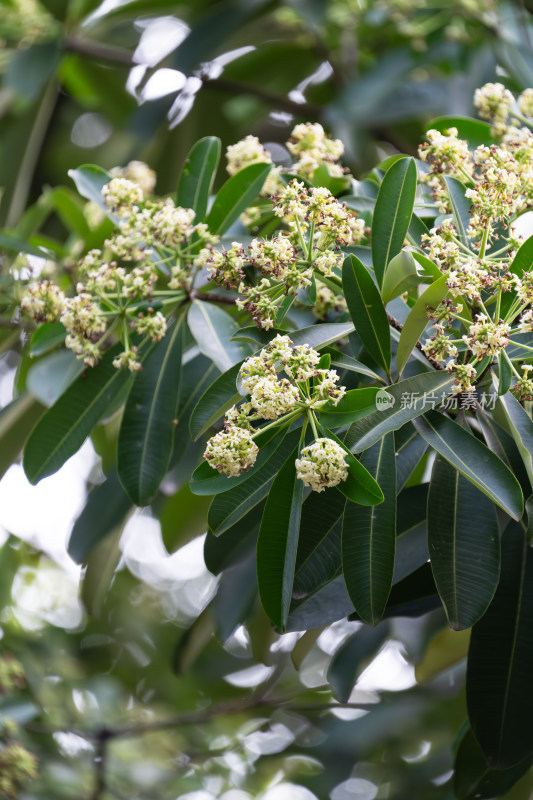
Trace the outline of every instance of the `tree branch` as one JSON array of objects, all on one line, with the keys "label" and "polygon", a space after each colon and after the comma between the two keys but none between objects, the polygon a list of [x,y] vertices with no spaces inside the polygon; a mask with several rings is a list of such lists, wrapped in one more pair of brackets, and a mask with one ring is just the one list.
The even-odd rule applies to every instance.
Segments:
[{"label": "tree branch", "polygon": [[137,65],[132,56],[129,50],[112,45],[104,44],[96,41],[75,36],[70,36],[65,40],[64,45],[65,50],[112,63],[125,66],[131,68]]}]

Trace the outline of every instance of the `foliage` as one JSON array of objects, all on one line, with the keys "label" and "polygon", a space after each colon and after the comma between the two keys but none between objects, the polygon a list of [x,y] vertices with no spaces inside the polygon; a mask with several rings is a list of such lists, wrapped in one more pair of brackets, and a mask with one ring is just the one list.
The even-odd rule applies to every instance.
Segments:
[{"label": "foliage", "polygon": [[[55,182],[20,215],[30,190],[23,151],[12,183],[4,179],[2,313],[8,322],[5,349],[16,348],[20,326],[26,333],[12,401],[0,415],[4,472],[23,448],[23,469],[33,485],[58,471],[90,436],[104,466],[69,537],[69,553],[84,569],[81,592],[87,621],[33,636],[22,629],[16,582],[38,580],[38,556],[11,537],[3,546],[5,645],[22,662],[0,662],[1,758],[6,762],[6,797],[34,776],[37,753],[39,776],[21,797],[181,797],[197,790],[230,800],[234,786],[266,800],[276,797],[275,780],[294,781],[320,796],[350,791],[372,797],[387,783],[390,797],[528,797],[533,742],[527,683],[532,665],[530,555],[532,494],[533,240],[526,227],[532,197],[533,91],[521,48],[491,30],[494,18],[521,19],[509,8],[472,5],[462,20],[449,8],[438,17],[424,5],[334,3],[314,9],[313,28],[330,55],[345,58],[343,32],[355,25],[362,42],[360,82],[334,85],[345,65],[332,67],[333,98],[325,110],[332,136],[318,123],[297,123],[283,147],[267,148],[251,133],[226,149],[226,180],[219,166],[223,143],[213,132],[193,143],[172,188],[139,160],[114,169],[65,162],[76,189]],[[14,3],[0,17],[7,43],[27,29],[26,48],[7,53],[5,73],[22,98],[9,111],[42,139],[59,79],[89,96],[94,75],[80,56],[130,63],[130,53],[104,41],[143,5],[130,2],[92,20],[103,41],[88,43],[72,30],[97,7],[93,3],[32,5],[29,22]],[[483,29],[501,37],[499,58],[510,70],[509,87],[487,82],[473,97],[482,120],[450,115],[431,123],[415,157],[416,125],[405,133],[410,144],[357,181],[343,165],[344,144],[336,137],[347,105],[356,135],[399,120],[398,103],[428,111],[414,87],[416,63],[441,71],[453,52],[472,63],[489,55]],[[121,567],[121,537],[130,520],[158,520],[174,565],[205,531],[203,584],[188,614],[168,591],[166,599]],[[278,31],[299,32],[309,58],[302,5],[223,3],[190,8],[192,31],[167,58],[189,75],[206,47],[207,59],[244,29],[251,38],[267,20]],[[420,685],[407,693],[371,697],[358,681],[365,666],[403,640]],[[228,82],[262,53],[243,54],[221,79],[207,68],[191,97]],[[101,93],[124,121],[132,106],[122,87]],[[169,114],[177,124],[187,103],[185,85]],[[433,95],[454,73],[423,84]],[[254,89],[262,103],[275,90],[267,82]],[[379,62],[370,56],[374,42],[387,43]],[[372,110],[378,99],[386,108],[377,122]]]}]

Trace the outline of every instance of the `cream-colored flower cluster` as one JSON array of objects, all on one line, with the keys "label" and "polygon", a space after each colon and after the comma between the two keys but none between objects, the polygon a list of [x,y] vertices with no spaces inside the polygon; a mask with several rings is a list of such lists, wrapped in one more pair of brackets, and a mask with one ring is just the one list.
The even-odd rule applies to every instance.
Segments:
[{"label": "cream-colored flower cluster", "polygon": [[348,466],[344,449],[334,440],[327,438],[318,438],[310,445],[304,448],[301,452],[300,458],[295,461],[297,476],[306,486],[310,486],[313,491],[322,492],[326,488],[335,486],[347,479],[348,475]]},{"label": "cream-colored flower cluster", "polygon": [[[286,295],[294,295],[312,283],[313,273],[329,278],[335,276],[340,285],[340,278],[334,272],[340,269],[344,257],[338,248],[360,243],[365,232],[364,221],[341,203],[325,188],[306,188],[303,183],[293,180],[274,200],[274,214],[281,219],[287,229],[270,239],[258,238],[253,240],[246,250],[240,243],[234,242],[229,250],[212,250],[206,260],[209,277],[237,290],[241,296],[237,301],[237,306],[248,311],[259,326],[267,330],[274,327],[279,306]],[[244,267],[248,264],[256,268],[261,279],[255,284],[247,283]]]},{"label": "cream-colored flower cluster", "polygon": [[[174,206],[173,200],[145,200],[143,188],[151,192],[155,183],[155,174],[140,162],[133,162],[103,186],[102,197],[104,202],[117,221],[117,230],[105,243],[104,250],[90,250],[79,264],[75,296],[69,297],[54,283],[46,280],[30,283],[22,302],[22,308],[38,322],[61,321],[67,332],[65,343],[88,366],[94,366],[101,356],[104,345],[119,323],[123,329],[119,332],[124,342],[124,352],[118,355],[113,362],[116,367],[138,371],[141,367],[136,347],[131,341],[132,334],[158,341],[165,335],[167,326],[166,310],[170,311],[187,295],[194,273],[203,266],[212,246],[218,241],[218,237],[211,235],[204,223],[194,224],[194,210]],[[137,178],[131,181],[126,175]]]},{"label": "cream-colored flower cluster", "polygon": [[[208,441],[204,456],[211,466],[229,477],[237,475],[254,464],[259,450],[253,440],[266,428],[253,428],[252,424],[260,420],[269,420],[268,428],[275,424],[286,425],[301,415],[312,414],[330,400],[335,406],[345,394],[345,387],[338,385],[339,377],[335,371],[319,368],[320,356],[318,352],[306,345],[295,346],[288,336],[277,335],[258,355],[248,357],[240,369],[240,380],[242,388],[251,398],[239,406],[234,406],[225,414],[224,429]],[[320,470],[320,475],[313,480],[318,492],[347,478],[337,466],[338,459],[332,463],[330,472],[326,473],[321,460],[315,461],[313,466],[306,470],[304,465],[300,476],[309,486],[314,471]],[[306,460],[306,448],[302,453],[302,465]]]}]

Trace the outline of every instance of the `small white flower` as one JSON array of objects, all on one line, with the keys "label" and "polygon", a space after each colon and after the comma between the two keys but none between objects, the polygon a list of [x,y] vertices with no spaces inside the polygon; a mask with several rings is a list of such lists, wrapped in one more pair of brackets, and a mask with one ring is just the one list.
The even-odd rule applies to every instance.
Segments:
[{"label": "small white flower", "polygon": [[237,476],[255,463],[259,449],[252,439],[252,432],[238,427],[230,427],[226,430],[222,431],[214,436],[208,441],[204,456],[210,466],[229,477]]},{"label": "small white flower", "polygon": [[306,486],[310,486],[313,491],[321,492],[326,488],[335,486],[347,479],[348,475],[348,465],[346,461],[346,454],[343,448],[333,440],[328,438],[319,438],[301,451],[301,458],[295,461],[297,477],[303,481]]}]

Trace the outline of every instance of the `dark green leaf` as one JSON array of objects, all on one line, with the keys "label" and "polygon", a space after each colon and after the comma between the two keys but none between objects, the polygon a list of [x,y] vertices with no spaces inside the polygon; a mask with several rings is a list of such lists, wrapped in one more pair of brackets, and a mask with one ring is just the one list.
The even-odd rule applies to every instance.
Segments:
[{"label": "dark green leaf", "polygon": [[355,330],[352,322],[347,323],[324,323],[315,325],[295,331],[288,331],[277,329],[263,330],[253,326],[241,329],[232,337],[234,341],[239,340],[255,342],[264,347],[278,334],[290,336],[292,342],[296,345],[306,344],[316,349],[328,346],[344,338]]},{"label": "dark green leaf", "polygon": [[469,211],[471,206],[471,202],[465,195],[467,187],[455,178],[445,176],[445,180],[458,236],[463,245],[468,247],[471,243],[468,234],[468,230],[471,218]]},{"label": "dark green leaf", "polygon": [[395,161],[390,167],[386,173],[381,184],[375,206],[372,229],[372,253],[374,269],[378,283],[381,287],[385,270],[390,261],[402,248],[410,223],[414,205],[417,180],[417,173],[414,158],[404,157]]},{"label": "dark green leaf", "polygon": [[427,449],[427,443],[418,434],[411,423],[407,422],[395,435],[396,464],[397,474],[397,488],[398,492],[402,491],[418,463],[425,453]]},{"label": "dark green leaf", "polygon": [[433,468],[428,500],[428,544],[434,578],[451,628],[455,630],[461,630],[470,627],[482,617],[491,601],[498,585],[500,564],[500,547],[498,521],[493,503],[441,457],[437,456]]},{"label": "dark green leaf", "polygon": [[383,380],[378,374],[362,363],[340,351],[330,348],[328,351],[332,358],[331,367],[338,370],[344,370],[354,372],[365,375],[375,381],[383,382]]},{"label": "dark green leaf", "polygon": [[510,523],[502,538],[502,568],[500,584],[491,605],[483,617],[473,628],[470,645],[467,670],[467,704],[471,727],[491,769],[506,769],[518,764],[533,752],[533,729],[531,722],[533,711],[533,695],[530,690],[533,667],[533,552],[528,546],[521,524]]},{"label": "dark green leaf", "polygon": [[480,145],[490,145],[494,141],[491,135],[491,127],[489,123],[468,117],[458,116],[443,116],[433,120],[428,124],[427,129],[434,129],[444,134],[451,128],[457,128],[458,134],[458,138],[467,140],[470,148],[474,149]]},{"label": "dark green leaf", "polygon": [[218,586],[217,592],[210,605],[209,609],[214,619],[217,634],[221,641],[225,642],[234,632],[237,627],[245,622],[254,607],[257,591],[256,566],[254,554],[250,553],[246,560],[236,564],[224,571]]},{"label": "dark green leaf", "polygon": [[178,422],[177,415],[180,380],[184,321],[182,316],[169,329],[163,339],[154,346],[135,379],[126,403],[117,445],[117,470],[119,478],[126,493],[136,505],[146,505],[156,493],[166,473],[172,452],[175,428]]},{"label": "dark green leaf", "polygon": [[257,548],[258,582],[262,605],[272,622],[283,631],[286,626],[292,594],[300,525],[301,509],[303,497],[303,482],[296,477],[295,459],[298,457],[299,447],[295,447],[274,481],[264,511],[260,529]]},{"label": "dark green leaf", "polygon": [[209,302],[193,300],[188,313],[188,324],[201,352],[213,361],[213,362],[222,372],[226,372],[233,365],[240,362],[252,352],[251,346],[247,343],[232,341],[232,337],[235,333],[238,327],[233,318],[221,308]]},{"label": "dark green leaf", "polygon": [[209,197],[220,157],[221,143],[217,137],[209,136],[201,139],[194,145],[188,155],[179,180],[176,202],[178,206],[195,210],[195,223],[202,222],[205,218]]},{"label": "dark green leaf", "polygon": [[[32,484],[36,484],[43,478],[56,472],[79,448],[119,392],[132,382],[130,371],[116,369],[112,364],[113,359],[123,350],[122,346],[120,342],[108,351],[97,366],[89,370],[74,381],[51,408],[45,413],[30,435],[24,451],[23,464],[26,475]],[[141,354],[146,355],[146,348]]]},{"label": "dark green leaf", "polygon": [[381,296],[385,306],[392,300],[404,292],[416,287],[420,284],[421,280],[417,270],[418,265],[411,252],[402,249],[398,254],[391,259],[385,270],[381,291]]},{"label": "dark green leaf", "polygon": [[132,503],[125,493],[119,480],[116,471],[112,470],[104,482],[95,487],[89,494],[85,507],[73,526],[68,545],[68,553],[74,561],[79,564],[84,562],[93,548],[116,529],[123,524],[126,517],[132,509]]},{"label": "dark green leaf", "polygon": [[350,426],[344,442],[352,452],[361,452],[374,444],[385,434],[399,429],[407,422],[422,414],[445,400],[453,384],[453,377],[442,371],[417,375],[390,386],[386,390],[393,400],[392,405],[386,399],[374,413]]},{"label": "dark green leaf", "polygon": [[241,399],[241,395],[236,391],[236,382],[242,362],[231,367],[225,372],[217,377],[201,397],[193,409],[190,418],[189,427],[191,436],[195,441],[218,420],[222,417],[227,410]]},{"label": "dark green leaf", "polygon": [[450,463],[456,469],[512,517],[517,520],[521,518],[523,511],[523,495],[518,481],[505,464],[480,441],[455,422],[436,411],[429,411],[413,423],[426,442]]},{"label": "dark green leaf", "polygon": [[533,423],[529,415],[515,397],[509,392],[498,398],[497,403],[499,409],[503,413],[512,437],[519,451],[528,474],[531,485],[533,488]]},{"label": "dark green leaf", "polygon": [[505,795],[512,787],[532,765],[532,759],[530,754],[520,763],[506,770],[491,770],[488,766],[482,751],[469,725],[461,738],[455,759],[454,770],[454,794],[458,800],[488,800]]},{"label": "dark green leaf", "polygon": [[383,391],[376,388],[363,388],[359,389],[348,390],[335,407],[331,402],[327,404],[320,409],[320,422],[327,427],[339,427],[348,425],[376,410],[376,394]]},{"label": "dark green leaf", "polygon": [[24,392],[19,395],[6,406],[0,410],[0,479],[20,454],[27,436],[28,432],[43,414],[45,410],[43,406],[35,400],[31,394]]},{"label": "dark green leaf", "polygon": [[242,518],[230,529],[226,531],[223,537],[216,537],[208,531],[204,544],[204,559],[207,569],[215,575],[220,574],[224,569],[245,559],[250,553],[255,552],[255,545],[264,508],[265,502],[262,502],[251,510],[246,516]]},{"label": "dark green leaf", "polygon": [[345,458],[348,465],[348,478],[338,485],[339,490],[353,503],[368,506],[373,506],[383,502],[384,496],[381,488],[374,477],[366,468],[348,449],[342,441],[333,434],[330,430],[324,429],[325,435],[338,443],[345,451]]},{"label": "dark green leaf", "polygon": [[384,489],[384,502],[375,508],[368,508],[349,502],[345,509],[342,537],[342,552],[343,572],[348,592],[356,610],[362,620],[375,626],[382,617],[392,585],[396,537],[396,475],[394,437],[391,432],[361,456],[361,463]]},{"label": "dark green leaf", "polygon": [[293,597],[302,598],[316,591],[342,573],[341,540],[341,523],[346,501],[343,494],[335,486],[328,491],[320,493],[312,491],[306,499],[302,507],[301,530],[297,558]]},{"label": "dark green leaf", "polygon": [[271,164],[256,163],[245,167],[228,179],[218,192],[212,207],[206,219],[210,231],[214,234],[223,234],[253,202],[261,190],[271,168]]},{"label": "dark green leaf", "polygon": [[513,375],[512,368],[512,364],[509,359],[509,358],[504,350],[502,350],[499,355],[498,361],[499,365],[499,372],[498,395],[505,395],[508,391],[511,385]]},{"label": "dark green leaf", "polygon": [[346,302],[357,332],[364,346],[370,354],[388,373],[390,366],[391,352],[390,333],[387,315],[378,290],[369,273],[360,260],[353,256],[349,256],[344,260],[343,269],[343,284]]},{"label": "dark green leaf", "polygon": [[409,313],[401,332],[396,355],[399,374],[400,376],[412,352],[428,323],[428,306],[434,309],[439,305],[448,292],[447,275],[442,275],[422,293]]}]

